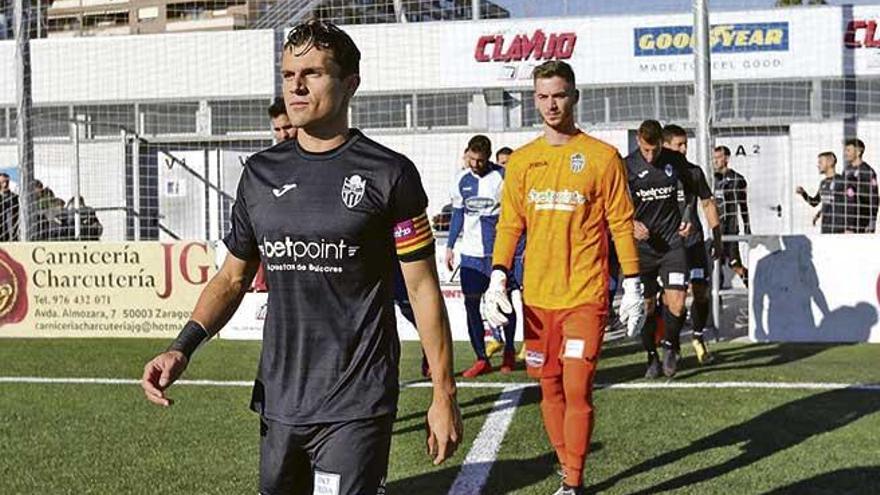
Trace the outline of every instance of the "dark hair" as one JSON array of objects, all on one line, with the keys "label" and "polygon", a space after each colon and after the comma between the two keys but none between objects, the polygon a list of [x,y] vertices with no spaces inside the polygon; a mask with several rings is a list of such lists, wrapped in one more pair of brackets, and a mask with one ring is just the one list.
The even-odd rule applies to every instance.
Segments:
[{"label": "dark hair", "polygon": [[3,177],[7,179],[10,179],[10,177],[7,173],[1,172],[0,173],[0,177]]},{"label": "dark hair", "polygon": [[845,146],[854,146],[858,152],[860,158],[865,150],[865,145],[863,141],[857,138],[853,138],[845,140]]},{"label": "dark hair", "polygon": [[466,151],[471,151],[484,154],[491,157],[491,142],[487,136],[481,135],[474,135],[469,141],[465,150]]},{"label": "dark hair", "polygon": [[837,161],[836,155],[832,152],[830,151],[826,151],[821,153],[820,154],[819,152],[818,157],[823,158],[830,158],[832,162],[832,164],[836,165]]},{"label": "dark hair", "polygon": [[496,160],[502,155],[509,155],[513,153],[513,150],[509,147],[503,147],[499,149],[498,149],[496,153]]},{"label": "dark hair", "polygon": [[730,157],[731,155],[731,150],[726,146],[722,145],[714,148],[715,153],[716,152],[722,152],[725,156]]},{"label": "dark hair", "polygon": [[[359,66],[361,55],[359,50],[350,36],[331,22],[312,19],[298,24],[291,29],[284,44],[284,49],[292,51],[296,55],[303,55],[313,48],[321,50],[330,50],[334,60],[340,68],[340,78],[344,78],[354,74],[359,74]],[[294,48],[300,49],[295,53]]]},{"label": "dark hair", "polygon": [[44,187],[43,183],[39,180],[33,180],[31,184],[32,185],[32,189],[43,189]]},{"label": "dark hair", "polygon": [[687,133],[684,128],[675,124],[669,124],[662,128],[663,141],[667,143],[671,142],[674,138],[679,137],[687,137]]},{"label": "dark hair", "polygon": [[638,136],[644,141],[649,144],[654,145],[660,144],[663,138],[663,134],[661,124],[656,120],[650,119],[642,122],[638,129]]},{"label": "dark hair", "polygon": [[567,81],[570,85],[575,86],[575,75],[571,66],[566,62],[558,60],[551,60],[545,62],[534,68],[533,73],[533,81],[540,79],[546,79],[554,77],[560,77]]},{"label": "dark hair", "polygon": [[286,115],[287,109],[284,101],[282,97],[275,97],[272,104],[269,106],[267,111],[270,118],[273,119],[281,115]]}]

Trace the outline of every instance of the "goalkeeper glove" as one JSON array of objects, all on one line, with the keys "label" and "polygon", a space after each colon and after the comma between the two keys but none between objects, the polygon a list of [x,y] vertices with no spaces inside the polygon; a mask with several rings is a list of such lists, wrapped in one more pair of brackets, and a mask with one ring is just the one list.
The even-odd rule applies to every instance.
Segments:
[{"label": "goalkeeper glove", "polygon": [[513,312],[513,308],[509,298],[506,285],[507,277],[503,270],[496,269],[491,272],[489,287],[484,295],[483,316],[486,321],[493,327],[502,327],[508,323],[508,315]]},{"label": "goalkeeper glove", "polygon": [[646,316],[644,302],[644,292],[641,280],[637,277],[629,277],[624,279],[622,285],[624,292],[620,305],[619,312],[619,321],[627,327],[627,336],[632,337],[637,336],[645,322]]}]

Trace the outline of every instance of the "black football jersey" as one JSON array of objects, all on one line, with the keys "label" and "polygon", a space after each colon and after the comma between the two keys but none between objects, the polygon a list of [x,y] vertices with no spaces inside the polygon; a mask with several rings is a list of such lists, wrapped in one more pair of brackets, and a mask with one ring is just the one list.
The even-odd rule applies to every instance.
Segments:
[{"label": "black football jersey", "polygon": [[251,156],[244,169],[233,208],[231,230],[224,241],[232,255],[242,259],[262,259],[269,291],[261,358],[250,407],[272,420],[290,424],[312,424],[367,418],[395,412],[397,403],[399,347],[392,301],[394,263],[433,256],[433,238],[425,211],[427,200],[417,170],[411,161],[353,130],[345,144],[327,153],[308,153],[293,139]]}]

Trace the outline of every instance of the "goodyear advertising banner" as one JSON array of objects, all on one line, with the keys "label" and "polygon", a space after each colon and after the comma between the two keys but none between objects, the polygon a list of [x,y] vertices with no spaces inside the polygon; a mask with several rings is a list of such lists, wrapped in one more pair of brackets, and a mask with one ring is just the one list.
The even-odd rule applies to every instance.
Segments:
[{"label": "goodyear advertising banner", "polygon": [[114,243],[59,242],[55,243],[18,243],[0,244],[0,336],[31,337],[174,337],[189,318],[198,296],[214,271],[213,247],[203,242],[177,242],[169,243],[147,242]]}]

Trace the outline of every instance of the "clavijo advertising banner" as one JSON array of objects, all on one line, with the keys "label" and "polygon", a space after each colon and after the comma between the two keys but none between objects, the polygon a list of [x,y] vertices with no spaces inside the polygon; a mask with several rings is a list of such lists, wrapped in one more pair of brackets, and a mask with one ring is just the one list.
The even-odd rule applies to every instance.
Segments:
[{"label": "clavijo advertising banner", "polygon": [[[515,19],[345,27],[365,53],[372,54],[362,61],[362,91],[378,91],[506,88],[531,87],[532,68],[548,60],[564,60],[574,67],[579,85],[624,85],[646,83],[692,82],[694,77],[693,37],[693,15],[685,14]],[[715,81],[837,77],[843,73],[845,55],[843,9],[830,7],[714,12],[710,18],[710,44],[712,56],[712,76]],[[865,24],[857,24],[856,39],[870,47],[880,35],[872,28],[875,8],[855,9]]]},{"label": "clavijo advertising banner", "polygon": [[9,243],[0,245],[0,337],[174,337],[188,319],[201,291],[215,271],[213,247],[208,242],[164,242],[104,243],[75,242],[39,243]]}]

